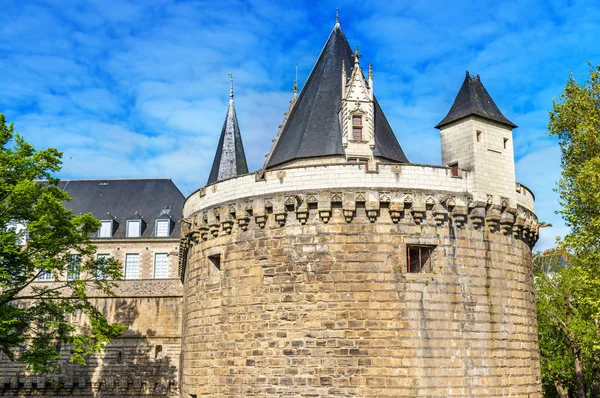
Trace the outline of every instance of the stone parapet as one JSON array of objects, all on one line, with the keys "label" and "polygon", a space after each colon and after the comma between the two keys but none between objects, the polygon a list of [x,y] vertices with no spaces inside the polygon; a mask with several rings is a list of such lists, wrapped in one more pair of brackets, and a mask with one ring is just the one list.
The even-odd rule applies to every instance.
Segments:
[{"label": "stone parapet", "polygon": [[510,197],[491,195],[479,192],[475,196],[471,184],[471,171],[459,170],[458,176],[452,176],[451,168],[441,166],[406,164],[379,164],[376,170],[366,170],[363,164],[323,164],[311,166],[266,171],[264,180],[257,180],[255,175],[246,175],[220,182],[198,190],[187,198],[184,208],[184,218],[199,211],[227,203],[238,202],[242,200],[295,192],[316,193],[323,190],[336,190],[353,189],[357,191],[364,190],[391,191],[443,193],[450,195],[467,196],[493,204],[513,208],[522,207],[530,212],[534,211],[533,194],[527,189],[522,189],[520,184],[516,184],[514,195]]}]

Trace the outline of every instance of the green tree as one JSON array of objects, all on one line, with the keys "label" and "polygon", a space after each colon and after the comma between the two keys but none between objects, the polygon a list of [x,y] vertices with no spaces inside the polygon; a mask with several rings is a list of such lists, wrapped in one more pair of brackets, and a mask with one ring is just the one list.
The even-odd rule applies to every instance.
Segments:
[{"label": "green tree", "polygon": [[592,397],[597,398],[600,393],[600,66],[595,67],[590,64],[589,79],[582,84],[578,83],[571,74],[563,92],[554,102],[548,127],[549,135],[558,137],[561,150],[562,174],[557,186],[561,207],[560,213],[571,230],[559,243],[559,247],[569,254],[569,262],[563,266],[547,269],[547,259],[536,258],[536,289],[540,347],[542,363],[542,376],[545,383],[554,385],[562,396]]},{"label": "green tree", "polygon": [[[63,205],[70,197],[57,186],[58,180],[51,175],[60,170],[62,154],[55,149],[38,151],[15,132],[12,124],[6,125],[4,114],[0,114],[0,351],[11,359],[23,361],[36,373],[59,373],[61,369],[57,347],[64,344],[72,345],[71,361],[84,364],[87,356],[98,352],[125,328],[121,325],[109,323],[87,298],[86,291],[93,288],[111,295],[112,280],[121,278],[120,264],[112,259],[94,259],[95,247],[90,243],[89,235],[97,231],[100,224],[91,214],[75,215]],[[38,283],[39,278],[48,276],[57,282]],[[83,318],[83,322],[70,321],[76,317]]]}]

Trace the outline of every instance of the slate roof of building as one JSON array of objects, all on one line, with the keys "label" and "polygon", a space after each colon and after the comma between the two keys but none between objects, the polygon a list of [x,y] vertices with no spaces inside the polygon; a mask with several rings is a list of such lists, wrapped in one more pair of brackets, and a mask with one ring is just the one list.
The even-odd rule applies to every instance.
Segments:
[{"label": "slate roof of building", "polygon": [[102,179],[100,180],[61,180],[58,186],[67,192],[73,200],[65,202],[65,206],[77,214],[91,213],[100,220],[115,219],[119,224],[113,238],[125,238],[126,220],[134,218],[137,213],[148,224],[141,238],[154,238],[155,220],[166,211],[165,206],[171,206],[168,213],[176,223],[169,238],[180,238],[180,225],[185,197],[171,179]]},{"label": "slate roof of building", "polygon": [[440,128],[448,124],[471,115],[475,115],[504,124],[512,128],[518,127],[505,117],[501,112],[481,82],[479,75],[471,76],[467,70],[465,79],[460,89],[450,110],[444,119],[437,124],[435,128]]},{"label": "slate roof of building", "polygon": [[248,169],[242,142],[241,135],[237,118],[233,98],[233,87],[230,93],[230,99],[228,109],[221,133],[215,156],[208,180],[206,185],[243,174],[248,173]]},{"label": "slate roof of building", "polygon": [[[345,62],[347,76],[351,75],[353,63],[352,51],[344,34],[337,23],[327,41],[302,90],[289,116],[276,145],[271,153],[267,167],[272,167],[296,159],[336,155],[344,155],[344,150],[342,146],[342,138],[338,116],[341,104],[342,66],[342,61]],[[398,162],[409,163],[394,134],[379,104],[375,98],[375,142],[374,155]]]}]

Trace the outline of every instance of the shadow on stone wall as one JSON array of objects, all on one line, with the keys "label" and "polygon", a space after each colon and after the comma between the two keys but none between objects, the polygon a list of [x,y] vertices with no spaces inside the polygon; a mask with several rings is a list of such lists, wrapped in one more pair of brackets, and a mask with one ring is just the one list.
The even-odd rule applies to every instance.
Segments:
[{"label": "shadow on stone wall", "polygon": [[[155,330],[148,328],[142,333],[131,328],[140,316],[138,303],[142,300],[150,300],[145,298],[133,299],[115,299],[114,306],[115,312],[112,320],[130,327],[120,338],[116,339],[107,347],[102,355],[89,358],[87,366],[69,363],[70,347],[59,347],[64,360],[64,374],[56,376],[43,376],[28,375],[23,364],[12,362],[5,358],[0,362],[0,396],[11,396],[115,397],[132,396],[157,397],[170,397],[179,395],[177,379],[177,366],[180,349],[180,342],[178,338],[158,336]],[[101,311],[108,312],[107,299]]]}]

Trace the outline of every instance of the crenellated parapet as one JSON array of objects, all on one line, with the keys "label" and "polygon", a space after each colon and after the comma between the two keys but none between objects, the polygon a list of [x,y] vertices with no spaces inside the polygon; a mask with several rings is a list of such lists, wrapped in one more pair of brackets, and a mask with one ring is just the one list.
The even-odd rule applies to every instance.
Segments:
[{"label": "crenellated parapet", "polygon": [[195,241],[205,241],[224,235],[243,233],[251,227],[262,229],[268,225],[282,228],[289,224],[305,224],[310,220],[326,224],[331,222],[334,209],[338,209],[346,223],[353,223],[357,212],[363,212],[371,223],[408,223],[420,225],[434,225],[444,229],[450,224],[459,228],[467,228],[512,236],[525,242],[532,247],[538,239],[539,227],[537,218],[532,211],[520,205],[512,206],[508,199],[489,195],[486,202],[476,201],[467,193],[460,194],[449,192],[397,189],[378,190],[370,189],[341,189],[313,190],[268,194],[244,198],[206,207],[188,215],[183,238]]}]

